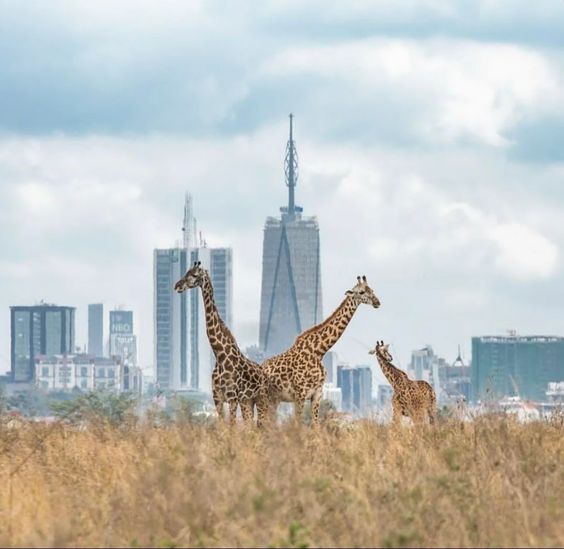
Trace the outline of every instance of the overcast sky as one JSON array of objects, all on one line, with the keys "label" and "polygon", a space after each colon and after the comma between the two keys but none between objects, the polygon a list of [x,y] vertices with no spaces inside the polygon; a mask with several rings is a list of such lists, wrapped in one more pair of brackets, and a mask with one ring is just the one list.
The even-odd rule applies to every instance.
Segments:
[{"label": "overcast sky", "polygon": [[391,342],[400,366],[408,363],[411,350],[431,343],[437,353],[453,361],[458,343],[469,359],[471,336],[507,333],[564,335],[564,2],[553,0],[444,1],[437,0],[233,2],[107,1],[0,2],[0,371],[9,369],[9,306],[47,301],[77,307],[77,344],[86,344],[88,302],[134,309],[142,365],[152,365],[152,248],[172,246],[180,236],[184,191],[192,192],[199,224],[210,246],[231,245],[234,251],[234,332],[243,347],[258,340],[263,222],[286,202],[283,169],[289,111],[294,113],[300,172],[296,196],[306,215],[319,216],[324,313],[329,315],[359,274],[365,274],[383,305],[377,311],[361,307],[335,350],[350,363],[371,363],[365,350],[381,338]]}]

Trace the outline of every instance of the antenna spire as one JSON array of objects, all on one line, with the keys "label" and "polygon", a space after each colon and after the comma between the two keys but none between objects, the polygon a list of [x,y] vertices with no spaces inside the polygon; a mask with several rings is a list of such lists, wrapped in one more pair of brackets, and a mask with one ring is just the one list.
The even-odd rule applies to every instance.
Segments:
[{"label": "antenna spire", "polygon": [[289,139],[287,143],[285,162],[285,172],[286,184],[289,188],[288,211],[288,215],[290,219],[293,219],[296,211],[294,191],[298,177],[298,157],[293,138],[293,114],[289,113],[290,125]]}]

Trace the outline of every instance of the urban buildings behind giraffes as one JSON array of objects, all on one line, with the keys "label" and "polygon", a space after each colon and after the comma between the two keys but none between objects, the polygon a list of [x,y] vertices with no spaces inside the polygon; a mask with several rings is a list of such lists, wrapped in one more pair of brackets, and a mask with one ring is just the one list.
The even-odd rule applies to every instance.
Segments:
[{"label": "urban buildings behind giraffes", "polygon": [[232,248],[208,248],[207,244],[197,230],[197,226],[193,211],[193,203],[191,195],[187,193],[185,197],[182,242],[173,248],[154,249],[154,351],[155,379],[159,388],[165,390],[195,389],[207,393],[211,393],[211,373],[214,366],[214,358],[206,335],[205,313],[201,296],[199,290],[191,290],[178,295],[174,290],[174,285],[195,261],[201,261],[203,267],[209,270],[213,285],[216,304],[220,314],[229,327],[232,323]]},{"label": "urban buildings behind giraffes", "polygon": [[260,348],[266,357],[272,356],[289,348],[299,333],[322,320],[322,304],[319,227],[316,217],[306,217],[302,215],[303,209],[295,204],[295,192],[298,176],[298,157],[293,135],[293,115],[290,113],[290,134],[286,149],[285,166],[285,176],[288,189],[288,205],[280,208],[281,214],[280,218],[268,217],[264,228],[259,343]]}]

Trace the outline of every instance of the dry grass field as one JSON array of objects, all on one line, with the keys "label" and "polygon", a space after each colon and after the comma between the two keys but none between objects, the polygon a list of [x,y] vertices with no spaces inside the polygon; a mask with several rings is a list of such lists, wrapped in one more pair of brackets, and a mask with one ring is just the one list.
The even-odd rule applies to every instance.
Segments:
[{"label": "dry grass field", "polygon": [[[0,435],[0,546],[260,546],[264,547],[365,546],[564,546],[564,427],[561,421],[519,424],[508,419],[483,417],[472,423],[442,422],[435,427],[394,429],[369,422],[359,422],[351,432],[283,426],[267,432],[246,431],[240,426],[233,431],[218,425],[204,427],[183,422],[163,427],[137,425],[124,429],[97,426],[84,430],[28,424],[16,428],[3,426]],[[28,457],[15,474],[9,474]]]}]

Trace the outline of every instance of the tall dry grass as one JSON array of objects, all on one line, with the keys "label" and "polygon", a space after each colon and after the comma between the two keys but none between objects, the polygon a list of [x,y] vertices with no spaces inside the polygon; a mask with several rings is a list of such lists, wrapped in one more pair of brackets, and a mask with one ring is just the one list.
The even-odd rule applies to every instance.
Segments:
[{"label": "tall dry grass", "polygon": [[[203,427],[186,423],[163,427],[137,426],[126,430],[107,427],[82,431],[57,425],[45,441],[49,427],[30,424],[0,432],[0,546],[297,546],[564,546],[564,427],[560,422],[519,424],[505,418],[482,418],[472,423],[446,422],[433,427],[395,429],[361,421],[352,432],[284,426],[265,433],[213,426]],[[28,457],[16,474],[9,474]]]}]

